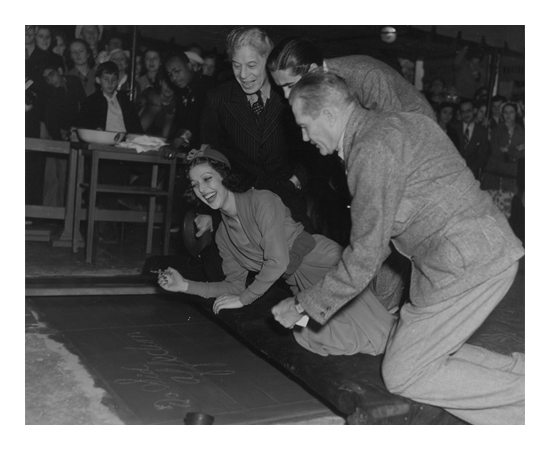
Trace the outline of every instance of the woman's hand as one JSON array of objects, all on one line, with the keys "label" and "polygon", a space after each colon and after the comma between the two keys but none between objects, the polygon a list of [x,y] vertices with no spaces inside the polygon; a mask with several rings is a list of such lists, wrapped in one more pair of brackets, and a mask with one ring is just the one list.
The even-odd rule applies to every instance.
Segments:
[{"label": "woman's hand", "polygon": [[216,315],[223,309],[236,309],[241,308],[244,306],[240,299],[238,295],[228,294],[223,294],[216,299],[213,305],[213,310]]},{"label": "woman's hand", "polygon": [[173,292],[186,292],[188,288],[188,282],[181,275],[178,271],[170,267],[169,267],[164,271],[159,273],[158,278],[158,282],[161,287],[166,290]]},{"label": "woman's hand", "polygon": [[194,220],[194,222],[198,230],[195,237],[199,237],[203,235],[207,230],[213,231],[213,225],[212,216],[208,215],[197,214]]},{"label": "woman's hand", "polygon": [[304,315],[297,312],[295,305],[295,300],[293,296],[282,301],[272,308],[272,313],[276,321],[286,328],[292,328]]}]

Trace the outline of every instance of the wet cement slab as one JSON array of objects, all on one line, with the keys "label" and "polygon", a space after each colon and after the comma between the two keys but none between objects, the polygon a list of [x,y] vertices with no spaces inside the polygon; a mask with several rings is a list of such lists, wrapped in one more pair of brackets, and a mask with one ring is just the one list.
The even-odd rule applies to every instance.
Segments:
[{"label": "wet cement slab", "polygon": [[[187,412],[198,411],[215,416],[215,424],[250,424],[293,423],[328,418],[335,424],[344,422],[304,388],[259,357],[193,306],[172,295],[130,295],[124,296],[35,297],[27,299],[27,308],[44,326],[40,333],[27,331],[27,343],[30,351],[27,355],[26,376],[30,389],[27,404],[27,423],[36,423],[97,423],[156,424],[182,424]],[[38,356],[46,344],[50,352],[58,352],[60,360],[69,355],[77,369],[72,371],[76,379],[65,379],[66,373],[59,373],[57,358]],[[80,394],[72,398],[51,399],[60,383],[73,383],[70,390]],[[67,411],[67,418],[53,413],[59,407]],[[92,416],[79,417],[77,413],[94,412]],[[64,379],[46,379],[57,376]]]}]

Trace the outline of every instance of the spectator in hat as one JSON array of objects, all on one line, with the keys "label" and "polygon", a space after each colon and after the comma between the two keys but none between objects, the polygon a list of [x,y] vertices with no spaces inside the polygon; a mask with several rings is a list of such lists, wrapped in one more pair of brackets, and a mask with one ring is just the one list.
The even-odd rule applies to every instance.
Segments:
[{"label": "spectator in hat", "polygon": [[204,62],[203,58],[196,53],[192,51],[186,51],[185,53],[189,59],[190,61],[191,67],[194,72],[201,72],[202,64],[204,64]]},{"label": "spectator in hat", "polygon": [[[120,48],[114,48],[109,55],[109,60],[115,63],[119,69],[117,90],[124,93],[128,95],[130,94],[131,86],[131,81],[130,77],[128,73],[130,64],[130,53],[128,50],[124,50]],[[140,91],[138,83],[134,83],[134,96],[131,98],[136,98]]]}]

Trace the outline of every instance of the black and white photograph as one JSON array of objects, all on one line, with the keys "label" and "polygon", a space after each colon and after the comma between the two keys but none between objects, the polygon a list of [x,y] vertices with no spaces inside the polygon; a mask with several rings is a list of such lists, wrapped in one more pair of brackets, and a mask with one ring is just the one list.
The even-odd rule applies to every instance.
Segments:
[{"label": "black and white photograph", "polygon": [[[231,441],[242,434],[240,425],[283,425],[281,436],[266,437],[271,428],[253,428],[249,444],[324,445],[321,433],[339,436],[327,448],[364,439],[361,445],[385,445],[384,427],[348,433],[333,425],[526,425],[525,355],[526,351],[526,108],[526,79],[525,40],[529,25],[504,25],[409,25],[344,25],[329,16],[286,25],[266,21],[268,6],[242,22],[260,25],[154,25],[160,8],[191,24],[184,5],[127,4],[142,14],[119,17],[123,25],[74,25],[77,9],[57,20],[48,13],[49,25],[25,25],[25,146],[21,192],[25,201],[24,273],[25,311],[24,376],[24,425],[225,425],[221,432],[187,431],[188,435],[216,436],[210,447],[224,445],[223,430],[234,430]],[[80,21],[116,23],[117,16],[80,13]],[[217,21],[237,23],[239,16],[222,14]],[[139,427],[140,433],[174,428]],[[464,428],[444,428],[459,438]],[[316,425],[324,428],[294,428],[286,425]],[[527,384],[535,398],[542,388]],[[543,201],[532,200],[530,208],[541,208]],[[529,268],[541,264],[533,253]],[[210,20],[207,6],[199,22]],[[150,25],[142,9],[152,10]],[[501,448],[522,441],[510,438]]]}]

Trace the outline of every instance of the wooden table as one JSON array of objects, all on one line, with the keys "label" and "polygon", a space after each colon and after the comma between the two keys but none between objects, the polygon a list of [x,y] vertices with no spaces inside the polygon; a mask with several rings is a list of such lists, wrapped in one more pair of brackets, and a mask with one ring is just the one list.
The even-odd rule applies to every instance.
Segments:
[{"label": "wooden table", "polygon": [[[77,161],[73,236],[77,236],[80,229],[80,223],[83,218],[81,203],[84,188],[88,190],[88,207],[86,217],[88,222],[86,244],[86,262],[92,262],[94,221],[129,222],[147,222],[147,233],[146,252],[151,254],[153,226],[155,222],[164,222],[164,231],[163,254],[167,254],[169,250],[170,231],[172,215],[173,197],[176,169],[176,159],[164,159],[158,151],[152,151],[139,153],[134,149],[103,145],[74,143],[70,147],[76,152]],[[151,185],[146,187],[140,186],[98,184],[99,160],[123,161],[131,163],[144,163],[151,166]],[[95,204],[98,193],[142,195],[149,197],[149,206],[146,212],[96,209]],[[159,166],[169,166],[169,173],[168,186],[164,189],[157,188]],[[156,197],[166,197],[166,206],[163,219],[161,213],[155,213]],[[84,183],[85,169],[84,162],[85,158],[91,158],[90,175],[90,183]],[[78,251],[78,243],[74,239],[73,244],[73,252]]]},{"label": "wooden table", "polygon": [[[63,230],[60,235],[55,237],[52,241],[52,245],[57,246],[71,247],[73,244],[73,231],[75,195],[76,171],[76,152],[71,151],[71,143],[66,141],[61,141],[47,140],[32,138],[25,138],[25,150],[50,154],[66,155],[68,159],[67,193],[65,206],[25,205],[25,217],[31,218],[52,219],[56,219],[63,220]],[[77,245],[84,246],[79,232],[76,238]]]}]

